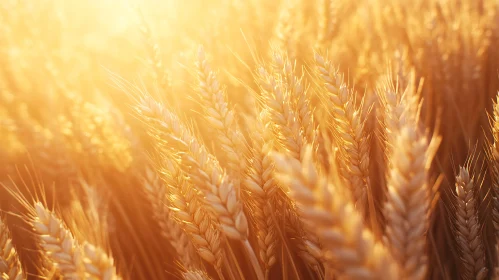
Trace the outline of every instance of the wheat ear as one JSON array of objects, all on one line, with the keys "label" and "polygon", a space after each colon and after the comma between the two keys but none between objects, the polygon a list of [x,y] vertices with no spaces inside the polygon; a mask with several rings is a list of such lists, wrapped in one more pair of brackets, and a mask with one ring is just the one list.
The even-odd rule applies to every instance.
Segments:
[{"label": "wheat ear", "polygon": [[334,128],[334,134],[339,150],[339,158],[341,162],[340,169],[341,174],[349,183],[353,196],[356,207],[360,207],[361,210],[365,209],[366,205],[369,185],[369,138],[364,130],[364,122],[361,118],[362,113],[354,108],[354,93],[349,90],[343,80],[343,78],[333,66],[330,61],[326,60],[320,55],[316,53],[315,60],[319,76],[327,95],[325,101],[333,118]]},{"label": "wheat ear", "polygon": [[383,89],[379,95],[383,111],[382,116],[383,123],[380,126],[384,128],[385,156],[390,166],[391,162],[391,156],[393,148],[394,139],[401,128],[403,126],[408,122],[413,121],[418,118],[417,108],[418,110],[418,96],[415,92],[415,77],[413,72],[411,78],[404,92],[399,92],[399,88],[395,86],[391,80],[391,77],[388,77]]},{"label": "wheat ear", "polygon": [[436,145],[432,145],[426,136],[418,131],[417,123],[409,122],[402,127],[395,139],[393,145],[392,165],[389,170],[387,179],[388,185],[387,201],[385,205],[384,212],[387,223],[386,233],[393,256],[400,262],[405,279],[424,279],[428,269],[426,235],[429,226],[430,190],[428,172]]},{"label": "wheat ear", "polygon": [[182,124],[176,115],[167,110],[160,104],[148,97],[143,97],[139,106],[140,114],[148,119],[151,132],[154,136],[161,135],[162,141],[166,141],[170,147],[168,147],[166,153],[172,153],[177,156],[181,157],[182,162],[181,167],[188,175],[193,185],[203,190],[207,202],[213,211],[217,213],[222,231],[230,238],[240,240],[246,240],[248,236],[248,224],[238,192],[234,187],[233,183],[223,170],[214,156],[208,153],[204,145],[198,142],[197,138],[193,136],[189,129]]},{"label": "wheat ear", "polygon": [[277,225],[274,219],[273,206],[277,189],[276,183],[273,177],[274,164],[269,154],[272,150],[273,140],[270,129],[263,124],[261,116],[256,125],[255,134],[253,138],[253,145],[252,156],[244,183],[246,190],[250,193],[249,195],[252,199],[252,212],[256,226],[258,243],[260,251],[259,257],[262,262],[267,273],[277,260],[276,256],[277,244]]},{"label": "wheat ear", "polygon": [[[306,141],[296,111],[292,109],[290,94],[282,80],[283,77],[276,77],[269,73],[264,67],[260,67],[258,74],[258,82],[262,91],[262,98],[266,105],[266,107],[260,117],[262,123],[267,131],[265,133],[272,131],[285,150],[298,160],[301,159],[301,154]],[[284,188],[283,192],[278,192],[277,200],[284,212],[286,224],[286,229],[295,240],[301,257],[311,266],[316,266],[317,262],[313,255],[310,252],[311,244],[314,249],[319,246],[313,242],[311,235],[304,230],[292,203],[286,195]],[[278,127],[275,131],[272,126]],[[285,185],[280,187],[286,187]]]},{"label": "wheat ear", "polygon": [[26,279],[25,275],[18,257],[17,252],[13,246],[9,231],[3,219],[0,219],[0,248],[1,252],[0,257],[0,274],[4,274],[8,277],[6,278],[12,280],[17,280]]},{"label": "wheat ear", "polygon": [[40,247],[50,260],[57,268],[65,279],[82,279],[84,276],[82,265],[83,254],[79,245],[69,230],[67,230],[62,221],[52,212],[47,209],[39,202],[36,202],[31,224],[39,238],[38,240]]},{"label": "wheat ear", "polygon": [[[168,200],[175,218],[190,238],[202,259],[213,265],[217,271],[221,274],[222,263],[223,259],[223,252],[220,243],[220,233],[215,227],[209,213],[207,213],[205,207],[200,199],[199,195],[193,187],[184,177],[183,173],[179,169],[170,173],[171,177],[168,190]],[[175,167],[170,167],[169,170],[175,169]]]},{"label": "wheat ear", "polygon": [[167,195],[167,187],[157,176],[154,171],[148,168],[143,182],[147,197],[151,204],[154,217],[159,224],[162,236],[170,243],[175,250],[177,256],[185,268],[196,268],[198,264],[198,260],[194,256],[194,248],[192,243],[179,224],[174,219],[174,213],[169,208],[169,203]]},{"label": "wheat ear", "polygon": [[459,173],[456,177],[456,181],[455,185],[456,189],[455,206],[456,211],[455,220],[455,237],[460,253],[461,259],[463,263],[461,278],[469,280],[473,279],[482,280],[487,276],[488,270],[485,265],[485,254],[484,247],[481,235],[481,227],[478,216],[478,206],[476,202],[475,183],[474,179],[470,175],[468,169],[464,167],[459,167]]},{"label": "wheat ear", "polygon": [[[323,246],[321,253],[327,267],[331,269],[342,279],[398,279],[398,268],[383,245],[375,243],[373,235],[364,227],[362,218],[356,211],[351,203],[339,192],[331,193],[338,189],[323,174],[319,174],[314,165],[312,157],[312,149],[309,145],[305,150],[302,163],[288,156],[278,154],[274,155],[276,163],[277,177],[281,183],[291,186],[293,196],[298,204],[302,220],[311,230],[317,234]],[[336,176],[337,171],[331,175]]]},{"label": "wheat ear", "polygon": [[86,278],[84,279],[91,280],[117,280],[122,279],[116,273],[116,269],[114,265],[114,261],[104,250],[89,243],[84,243],[83,247],[84,257],[83,261],[85,269]]},{"label": "wheat ear", "polygon": [[243,210],[243,204],[240,198],[239,190],[235,187],[233,182],[222,168],[214,156],[208,153],[205,146],[200,143],[191,133],[187,127],[183,126],[177,116],[167,110],[149,97],[144,95],[138,108],[140,115],[153,123],[150,124],[151,134],[156,136],[161,135],[170,147],[166,147],[165,154],[169,153],[181,158],[180,168],[188,175],[192,185],[201,189],[205,196],[205,200],[212,211],[217,214],[219,225],[221,229],[227,237],[241,241],[246,250],[259,279],[263,279],[264,277],[257,258],[248,240],[249,231],[247,218]]},{"label": "wheat ear", "polygon": [[317,140],[316,141],[317,127],[314,118],[314,111],[310,103],[311,98],[308,86],[305,82],[304,75],[298,76],[296,70],[296,66],[294,62],[293,64],[286,54],[275,49],[272,57],[274,73],[280,76],[289,95],[289,104],[296,113],[298,123],[300,124],[302,131],[307,143],[311,143],[316,144]]},{"label": "wheat ear", "polygon": [[243,135],[237,123],[236,115],[233,109],[229,107],[225,91],[221,86],[216,73],[212,71],[205,54],[203,47],[199,47],[196,64],[199,86],[198,92],[205,113],[204,117],[209,123],[211,128],[215,129],[219,145],[225,153],[227,160],[228,169],[236,174],[230,174],[238,179],[242,177],[246,167],[246,162],[247,146]]},{"label": "wheat ear", "polygon": [[490,162],[492,177],[492,195],[493,193],[492,202],[492,217],[493,223],[495,230],[496,236],[499,236],[499,93],[498,91],[497,99],[494,104],[493,111],[493,115],[491,121],[491,125],[493,137],[493,143],[490,144],[488,156]]},{"label": "wheat ear", "polygon": [[291,153],[294,158],[299,159],[301,158],[301,153],[306,141],[302,132],[300,123],[298,121],[299,118],[296,112],[292,108],[290,94],[282,80],[271,75],[263,66],[258,69],[258,83],[260,86],[262,92],[262,96],[270,114],[270,118],[277,128],[278,135],[276,135],[286,149]]},{"label": "wheat ear", "polygon": [[211,280],[211,279],[205,272],[196,270],[191,270],[186,272],[182,273],[184,280]]}]

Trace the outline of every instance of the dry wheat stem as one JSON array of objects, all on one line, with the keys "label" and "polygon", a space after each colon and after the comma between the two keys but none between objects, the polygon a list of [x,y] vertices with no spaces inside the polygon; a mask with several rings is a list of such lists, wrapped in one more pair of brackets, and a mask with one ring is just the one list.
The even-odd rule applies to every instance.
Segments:
[{"label": "dry wheat stem", "polygon": [[57,268],[65,279],[83,279],[84,275],[83,270],[82,254],[80,246],[69,231],[65,227],[62,221],[56,217],[54,213],[45,208],[40,202],[35,203],[34,215],[31,224],[34,230],[38,235],[38,243],[41,249],[45,252],[49,259]]},{"label": "dry wheat stem", "polygon": [[339,279],[397,279],[398,268],[383,245],[375,243],[373,235],[363,226],[362,218],[348,201],[339,193],[330,193],[339,188],[331,185],[327,176],[318,173],[313,163],[312,154],[312,149],[309,145],[306,150],[302,163],[285,155],[275,155],[276,166],[279,180],[283,183],[291,186],[293,195],[300,207],[300,212],[303,222],[318,235],[324,248],[319,249],[325,264],[335,271]]},{"label": "dry wheat stem", "polygon": [[9,231],[3,219],[0,219],[0,268],[0,274],[5,274],[8,280],[17,280],[26,279],[26,276],[24,274],[17,252],[13,246]]},{"label": "dry wheat stem", "polygon": [[455,223],[455,237],[463,263],[461,279],[475,279],[480,280],[484,279],[487,275],[488,270],[485,265],[485,253],[481,233],[481,228],[478,215],[478,207],[475,196],[475,183],[474,179],[470,177],[469,171],[464,167],[459,167],[459,173],[456,177],[456,181],[455,185],[456,189],[455,208],[456,208]]},{"label": "dry wheat stem", "polygon": [[361,118],[362,113],[354,108],[354,93],[349,90],[343,81],[343,77],[334,68],[330,61],[326,60],[320,55],[316,53],[315,60],[319,76],[327,93],[326,103],[333,118],[334,133],[339,150],[339,158],[341,161],[340,170],[342,175],[350,184],[351,189],[356,207],[360,207],[360,209],[366,209],[369,184],[369,138],[364,130],[364,122]]}]

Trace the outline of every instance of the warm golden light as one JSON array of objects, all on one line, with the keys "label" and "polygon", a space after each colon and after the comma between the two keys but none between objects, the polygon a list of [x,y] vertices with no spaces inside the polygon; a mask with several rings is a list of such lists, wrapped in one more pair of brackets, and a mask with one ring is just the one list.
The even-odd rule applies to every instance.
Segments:
[{"label": "warm golden light", "polygon": [[254,0],[147,0],[125,1],[103,0],[1,0],[0,5],[0,266],[1,279],[220,279],[224,280],[255,279],[499,279],[497,240],[499,221],[499,101],[499,3],[495,0],[442,1],[438,0],[282,0],[276,1]]}]

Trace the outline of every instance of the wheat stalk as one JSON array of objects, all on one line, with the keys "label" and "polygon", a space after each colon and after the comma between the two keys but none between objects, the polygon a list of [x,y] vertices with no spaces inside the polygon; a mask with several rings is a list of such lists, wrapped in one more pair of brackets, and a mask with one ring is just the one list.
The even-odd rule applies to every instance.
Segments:
[{"label": "wheat stalk", "polygon": [[17,252],[13,246],[9,231],[3,219],[0,219],[0,274],[4,274],[7,278],[5,279],[16,280],[26,279],[25,275],[18,257]]},{"label": "wheat stalk", "polygon": [[459,172],[457,176],[455,185],[456,189],[455,206],[456,211],[455,220],[455,237],[463,263],[461,279],[483,279],[487,276],[488,270],[485,265],[485,253],[481,235],[481,227],[478,216],[478,207],[475,196],[475,183],[474,178],[470,177],[468,169],[464,167],[460,167]]},{"label": "wheat stalk", "polygon": [[362,218],[348,201],[339,193],[330,193],[339,188],[332,185],[326,176],[319,174],[313,163],[312,154],[312,148],[307,146],[302,163],[286,155],[275,155],[276,167],[278,171],[278,179],[284,184],[291,185],[293,196],[300,207],[300,212],[303,222],[318,235],[323,246],[321,253],[326,265],[330,268],[342,279],[397,279],[397,266],[383,245],[375,243],[373,235],[363,226]]}]

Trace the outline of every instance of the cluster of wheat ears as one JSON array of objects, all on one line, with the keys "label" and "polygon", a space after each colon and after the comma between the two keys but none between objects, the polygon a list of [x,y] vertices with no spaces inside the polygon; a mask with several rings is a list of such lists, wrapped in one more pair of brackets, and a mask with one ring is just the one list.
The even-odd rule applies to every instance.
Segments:
[{"label": "cluster of wheat ears", "polygon": [[0,9],[0,278],[6,280],[37,279],[233,279],[499,279],[499,2],[495,0],[276,0],[164,0],[123,1],[101,0],[1,0]]}]

